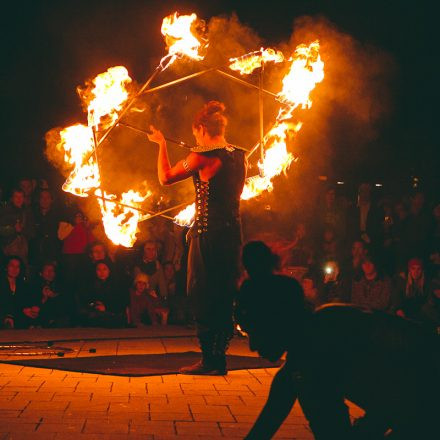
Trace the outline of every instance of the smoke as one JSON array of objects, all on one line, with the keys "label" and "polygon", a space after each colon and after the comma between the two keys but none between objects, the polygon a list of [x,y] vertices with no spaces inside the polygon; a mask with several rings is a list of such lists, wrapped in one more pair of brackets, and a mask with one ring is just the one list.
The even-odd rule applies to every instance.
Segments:
[{"label": "smoke", "polygon": [[325,65],[325,77],[312,94],[313,107],[301,115],[304,125],[297,141],[297,147],[301,152],[301,164],[306,163],[317,171],[329,175],[346,172],[360,164],[370,152],[370,147],[378,138],[380,126],[391,110],[391,82],[395,68],[391,56],[372,46],[358,42],[351,36],[339,30],[324,17],[301,17],[294,22],[294,31],[289,43],[291,49],[303,42],[308,43],[316,39],[320,40],[320,52]]}]

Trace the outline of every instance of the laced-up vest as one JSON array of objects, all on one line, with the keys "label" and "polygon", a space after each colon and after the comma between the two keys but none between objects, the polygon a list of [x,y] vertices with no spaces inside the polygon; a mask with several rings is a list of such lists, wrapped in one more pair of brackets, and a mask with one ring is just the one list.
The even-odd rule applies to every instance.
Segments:
[{"label": "laced-up vest", "polygon": [[230,226],[239,225],[240,221],[239,204],[245,178],[245,166],[244,151],[237,149],[230,149],[220,148],[209,152],[199,153],[209,157],[216,157],[221,159],[222,165],[217,174],[208,181],[201,181],[197,172],[193,177],[196,195],[196,209],[194,225],[191,230],[191,235],[199,235],[206,232],[218,230]]}]

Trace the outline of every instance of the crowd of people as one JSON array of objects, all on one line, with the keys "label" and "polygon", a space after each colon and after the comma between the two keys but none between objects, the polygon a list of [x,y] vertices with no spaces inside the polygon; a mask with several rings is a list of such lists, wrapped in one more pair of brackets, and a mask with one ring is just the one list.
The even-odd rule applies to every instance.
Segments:
[{"label": "crowd of people", "polygon": [[[186,292],[186,269],[187,247],[185,239],[186,230],[161,217],[143,223],[143,235],[132,250],[113,245],[102,232],[102,225],[90,223],[83,211],[74,205],[65,206],[63,195],[57,189],[49,188],[46,182],[23,178],[6,198],[3,194],[0,210],[0,231],[2,270],[0,281],[0,328],[63,327],[67,326],[110,327],[140,326],[172,323],[188,325],[192,322],[191,304]],[[302,285],[308,306],[312,309],[329,302],[351,303],[413,319],[435,327],[440,327],[440,202],[428,199],[420,189],[394,198],[384,196],[378,200],[372,198],[372,184],[360,184],[357,201],[339,197],[334,186],[326,187],[314,212],[300,222],[293,218],[290,227],[291,233],[282,238],[274,231],[261,231],[260,236],[250,235],[244,230],[244,240],[263,238],[280,257],[279,271],[296,278]]]}]

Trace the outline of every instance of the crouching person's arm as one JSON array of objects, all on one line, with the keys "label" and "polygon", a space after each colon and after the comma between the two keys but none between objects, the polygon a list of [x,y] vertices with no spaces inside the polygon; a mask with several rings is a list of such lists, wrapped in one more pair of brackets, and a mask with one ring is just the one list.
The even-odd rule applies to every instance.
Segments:
[{"label": "crouching person's arm", "polygon": [[247,440],[262,440],[271,439],[290,412],[297,398],[297,392],[291,372],[284,365],[276,374],[272,382],[269,394],[268,399],[249,434],[244,438]]}]

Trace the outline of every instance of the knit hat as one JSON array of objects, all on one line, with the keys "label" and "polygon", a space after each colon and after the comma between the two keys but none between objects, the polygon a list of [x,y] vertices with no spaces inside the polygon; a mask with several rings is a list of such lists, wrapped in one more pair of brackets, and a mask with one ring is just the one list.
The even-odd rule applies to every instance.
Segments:
[{"label": "knit hat", "polygon": [[421,259],[417,258],[411,258],[408,262],[408,268],[410,268],[414,266],[418,266],[423,267],[423,263]]}]

